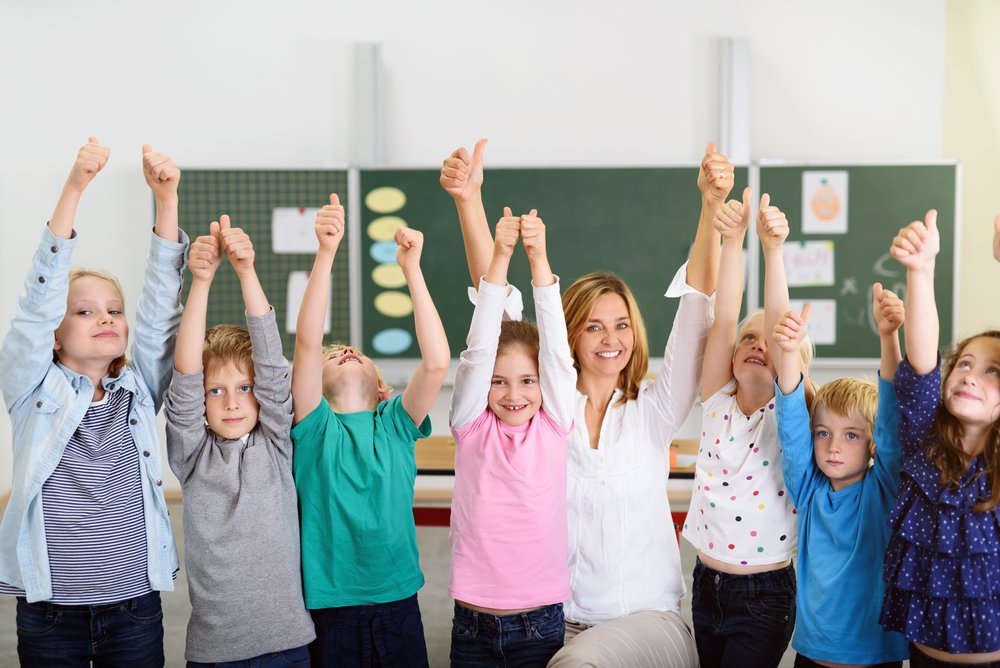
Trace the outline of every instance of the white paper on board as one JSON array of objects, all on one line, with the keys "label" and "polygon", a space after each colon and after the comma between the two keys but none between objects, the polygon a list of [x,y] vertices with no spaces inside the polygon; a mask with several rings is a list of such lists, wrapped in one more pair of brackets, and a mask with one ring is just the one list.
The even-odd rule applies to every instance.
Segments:
[{"label": "white paper on board", "polygon": [[791,299],[789,303],[790,310],[800,314],[805,303],[809,302],[812,306],[808,324],[808,333],[814,344],[821,345],[832,345],[836,343],[836,313],[837,301],[830,299],[804,300],[798,299]]},{"label": "white paper on board", "polygon": [[271,226],[272,238],[272,251],[276,254],[315,254],[318,250],[318,241],[315,235],[315,220],[318,208],[274,208],[272,212]]},{"label": "white paper on board", "polygon": [[[305,271],[294,271],[289,274],[287,287],[286,332],[294,334],[296,331],[296,327],[299,310],[308,282],[309,272]],[[328,294],[328,300],[324,325],[324,333],[329,334],[331,330],[331,316],[332,294]]]},{"label": "white paper on board", "polygon": [[787,283],[789,287],[826,286],[832,286],[835,282],[834,257],[834,242],[830,240],[821,240],[817,241],[796,241],[786,242],[783,246],[783,254],[786,272]]},{"label": "white paper on board", "polygon": [[802,176],[802,234],[842,234],[848,232],[848,171],[803,171]]}]

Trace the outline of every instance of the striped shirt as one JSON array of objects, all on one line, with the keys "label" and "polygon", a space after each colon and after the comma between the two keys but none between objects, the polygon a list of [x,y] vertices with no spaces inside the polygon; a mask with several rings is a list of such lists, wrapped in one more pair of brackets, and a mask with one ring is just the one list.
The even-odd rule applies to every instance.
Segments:
[{"label": "striped shirt", "polygon": [[[146,536],[143,511],[139,456],[129,429],[128,416],[133,395],[124,389],[106,393],[101,401],[92,403],[69,442],[57,467],[42,487],[43,516],[53,590],[52,603],[68,605],[89,605],[111,603],[143,595],[151,591],[147,571]],[[0,582],[0,593],[24,596],[24,591]]]}]

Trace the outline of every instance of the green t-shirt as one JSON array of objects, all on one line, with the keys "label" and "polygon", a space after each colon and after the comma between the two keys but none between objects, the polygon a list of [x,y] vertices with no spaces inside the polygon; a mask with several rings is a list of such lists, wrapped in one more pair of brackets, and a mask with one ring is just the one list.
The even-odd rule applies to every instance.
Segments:
[{"label": "green t-shirt", "polygon": [[316,609],[396,601],[413,596],[425,582],[419,565],[412,505],[416,470],[414,441],[432,433],[429,417],[417,429],[398,397],[382,402],[372,411],[341,414],[333,412],[326,399],[290,431],[294,446],[293,470],[301,520],[302,567],[306,608]]}]

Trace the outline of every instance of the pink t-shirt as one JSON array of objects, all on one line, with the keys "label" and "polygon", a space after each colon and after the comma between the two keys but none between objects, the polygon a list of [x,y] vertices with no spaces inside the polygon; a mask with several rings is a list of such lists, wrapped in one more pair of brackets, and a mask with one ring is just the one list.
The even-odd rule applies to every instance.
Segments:
[{"label": "pink t-shirt", "polygon": [[566,439],[568,431],[557,424],[541,409],[528,424],[514,426],[505,425],[488,408],[473,422],[453,431],[456,442],[456,471],[451,520],[452,567],[449,596],[478,606],[502,609],[526,608],[562,602],[570,597],[568,563],[566,497]]}]

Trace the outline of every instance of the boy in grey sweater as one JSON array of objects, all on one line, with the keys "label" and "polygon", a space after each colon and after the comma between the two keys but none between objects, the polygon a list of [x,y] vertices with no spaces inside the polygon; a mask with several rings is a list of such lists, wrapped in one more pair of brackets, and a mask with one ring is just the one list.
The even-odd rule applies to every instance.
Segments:
[{"label": "boy in grey sweater", "polygon": [[[192,610],[187,630],[186,657],[189,666],[261,659],[279,652],[290,665],[309,665],[308,645],[315,637],[313,623],[303,604],[297,500],[292,475],[292,408],[288,371],[275,318],[253,267],[254,253],[249,237],[222,215],[221,222],[211,222],[211,235],[199,237],[190,247],[189,265],[193,278],[177,339],[173,380],[164,400],[169,464],[183,486],[185,556]],[[224,251],[240,281],[249,331],[223,324],[205,332],[208,291]]]}]

